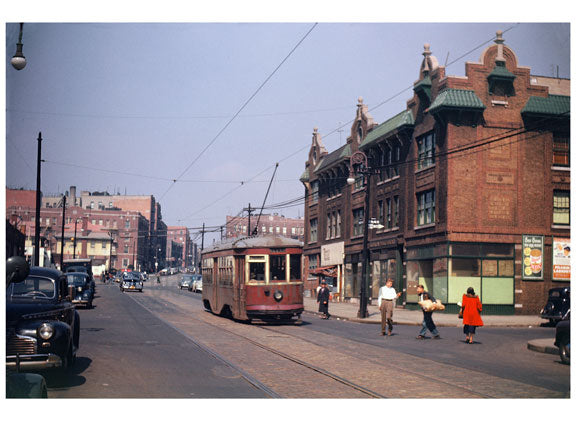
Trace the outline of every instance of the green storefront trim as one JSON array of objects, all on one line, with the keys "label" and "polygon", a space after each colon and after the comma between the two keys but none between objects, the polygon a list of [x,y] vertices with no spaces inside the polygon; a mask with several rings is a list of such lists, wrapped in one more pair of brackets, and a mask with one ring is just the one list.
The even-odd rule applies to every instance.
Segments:
[{"label": "green storefront trim", "polygon": [[[405,271],[408,283],[410,262],[431,261],[432,267],[432,275],[427,277],[418,271],[418,283],[424,283],[434,296],[445,304],[447,313],[457,313],[460,307],[456,304],[471,285],[483,303],[483,314],[514,314],[515,308],[514,282],[515,278],[515,244],[446,242],[407,250]],[[470,275],[450,276],[450,269],[454,270],[455,260],[475,259],[479,265],[477,275]],[[406,309],[419,309],[417,302],[407,302]],[[494,256],[486,255],[494,252],[497,254],[499,248],[509,252]],[[435,272],[436,265],[441,268],[440,273]],[[450,268],[449,259],[453,260]]]}]

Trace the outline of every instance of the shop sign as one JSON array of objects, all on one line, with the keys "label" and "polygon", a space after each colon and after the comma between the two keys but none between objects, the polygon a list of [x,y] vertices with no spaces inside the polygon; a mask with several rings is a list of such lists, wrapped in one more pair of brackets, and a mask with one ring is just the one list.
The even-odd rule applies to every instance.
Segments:
[{"label": "shop sign", "polygon": [[523,251],[522,260],[522,278],[526,280],[542,280],[544,271],[543,272],[544,261],[543,257],[544,251],[544,236],[530,235],[523,235],[523,242],[522,247]]},{"label": "shop sign", "polygon": [[571,266],[570,261],[570,239],[562,238],[553,238],[552,265],[552,280],[569,281],[570,279]]}]

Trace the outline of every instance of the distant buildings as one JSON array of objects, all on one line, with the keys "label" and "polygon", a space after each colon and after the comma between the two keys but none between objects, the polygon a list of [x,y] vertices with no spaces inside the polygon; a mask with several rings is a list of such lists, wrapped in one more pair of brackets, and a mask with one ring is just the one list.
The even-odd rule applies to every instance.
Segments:
[{"label": "distant buildings", "polygon": [[[135,269],[153,271],[165,267],[167,260],[172,262],[172,247],[168,256],[167,247],[168,228],[162,220],[160,205],[152,195],[111,195],[107,193],[92,193],[83,191],[78,197],[76,189],[73,185],[66,194],[66,208],[64,225],[64,258],[81,257],[92,257],[96,273],[113,267],[119,269],[133,265]],[[59,264],[62,244],[62,208],[64,195],[43,196],[40,218],[42,243],[51,253],[55,263]],[[9,223],[25,233],[28,239],[27,246],[32,247],[35,223],[35,191],[11,189],[6,189],[6,210]],[[189,260],[191,246],[188,229],[184,234],[169,240],[183,245],[178,254],[182,257],[178,262],[183,265]]]},{"label": "distant buildings", "polygon": [[261,216],[259,220],[257,215],[249,217],[240,217],[226,216],[226,229],[225,234],[226,238],[234,238],[251,235],[257,227],[258,235],[279,235],[304,241],[304,218],[289,218],[276,214],[267,214]]},{"label": "distant buildings", "polygon": [[[535,314],[545,305],[548,288],[566,285],[570,275],[570,80],[531,75],[529,67],[521,66],[514,52],[504,42],[500,33],[476,63],[466,63],[466,76],[448,76],[426,45],[413,91],[405,109],[381,124],[375,123],[361,99],[345,146],[330,153],[322,146],[320,134],[315,128],[305,171],[300,178],[306,188],[305,223],[305,272],[309,289],[316,288],[320,275],[329,278],[337,299],[355,301],[360,297],[363,270],[368,272],[368,298],[374,299],[387,278],[394,279],[396,289],[404,292],[399,302],[417,308],[416,286],[421,284],[453,312],[468,287],[472,286],[483,302],[485,314]],[[374,217],[376,224],[365,225]],[[368,161],[355,161],[364,155]],[[353,175],[352,186],[346,182]]]}]

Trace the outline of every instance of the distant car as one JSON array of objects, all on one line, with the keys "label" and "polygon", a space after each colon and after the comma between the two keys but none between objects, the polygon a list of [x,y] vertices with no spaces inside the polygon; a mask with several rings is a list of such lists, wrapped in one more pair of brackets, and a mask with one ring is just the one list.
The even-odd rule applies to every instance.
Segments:
[{"label": "distant car", "polygon": [[39,370],[59,367],[65,369],[74,364],[79,346],[80,330],[80,317],[74,306],[69,300],[67,280],[63,273],[57,270],[39,267],[32,267],[28,276],[24,281],[11,284],[6,290],[6,367],[15,367],[21,370]]},{"label": "distant car", "polygon": [[193,283],[194,279],[192,275],[185,275],[187,274],[183,275],[179,281],[178,286],[180,289],[184,289],[185,288],[189,290],[191,289],[192,281]]},{"label": "distant car", "polygon": [[548,300],[545,306],[541,311],[541,318],[548,319],[551,325],[554,325],[565,318],[566,315],[570,308],[570,287],[562,287],[558,288],[549,289]]},{"label": "distant car", "polygon": [[189,291],[198,292],[202,292],[202,275],[190,275],[193,277],[193,281],[190,287],[189,286]]},{"label": "distant car", "polygon": [[66,276],[69,288],[72,285],[74,292],[72,298],[72,303],[78,305],[82,305],[89,309],[93,307],[94,292],[95,293],[92,283],[88,274],[84,272],[68,272]]},{"label": "distant car", "polygon": [[131,291],[136,291],[143,292],[143,282],[140,277],[136,275],[131,274],[123,277],[120,283],[120,289],[122,292]]},{"label": "distant car", "polygon": [[169,269],[165,268],[163,269],[159,272],[161,276],[164,276],[169,274]]}]

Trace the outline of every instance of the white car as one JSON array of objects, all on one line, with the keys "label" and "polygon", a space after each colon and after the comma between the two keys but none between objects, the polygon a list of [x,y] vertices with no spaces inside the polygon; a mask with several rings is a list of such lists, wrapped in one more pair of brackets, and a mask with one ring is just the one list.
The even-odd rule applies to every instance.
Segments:
[{"label": "white car", "polygon": [[193,280],[191,284],[188,288],[189,291],[198,292],[202,292],[202,275],[189,275],[193,277]]}]

